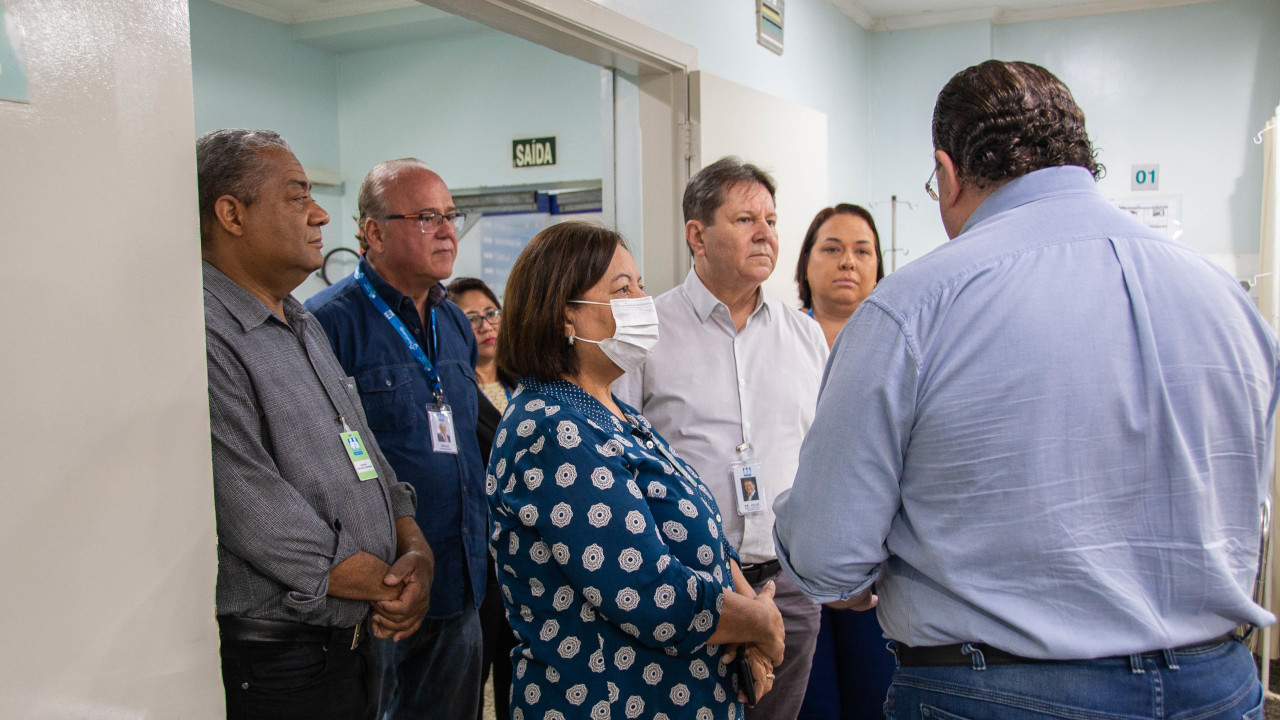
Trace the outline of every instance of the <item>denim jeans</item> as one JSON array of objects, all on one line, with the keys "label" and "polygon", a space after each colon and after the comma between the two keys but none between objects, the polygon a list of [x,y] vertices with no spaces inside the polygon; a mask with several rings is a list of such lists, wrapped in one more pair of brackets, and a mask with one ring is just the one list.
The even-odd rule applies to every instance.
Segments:
[{"label": "denim jeans", "polygon": [[1218,720],[1262,719],[1262,690],[1250,652],[1239,642],[1232,641],[1181,651],[1160,651],[1122,658],[1006,665],[985,665],[980,650],[972,655],[972,667],[897,667],[885,704],[886,717],[893,720],[922,718],[928,720],[1046,719],[1093,720],[1135,719]]},{"label": "denim jeans", "polygon": [[427,619],[413,636],[397,642],[375,640],[382,667],[382,681],[379,716],[383,720],[470,720],[476,717],[481,701],[481,670],[482,644],[480,623],[476,609],[469,604],[460,616],[448,619]]}]

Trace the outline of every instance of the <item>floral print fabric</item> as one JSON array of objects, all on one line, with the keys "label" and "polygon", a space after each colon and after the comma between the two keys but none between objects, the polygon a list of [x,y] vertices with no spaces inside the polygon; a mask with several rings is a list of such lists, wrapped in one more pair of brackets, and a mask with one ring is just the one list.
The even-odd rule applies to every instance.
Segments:
[{"label": "floral print fabric", "polygon": [[511,707],[513,720],[564,720],[569,718],[734,720],[742,716],[733,675],[720,661],[722,647],[706,644],[718,622],[725,588],[733,586],[728,562],[734,553],[724,538],[717,505],[692,468],[675,458],[664,441],[634,409],[618,403],[631,422],[622,422],[582,389],[568,382],[543,383],[526,377],[514,394],[495,437],[487,480],[491,522],[490,542],[510,623],[517,637]]}]

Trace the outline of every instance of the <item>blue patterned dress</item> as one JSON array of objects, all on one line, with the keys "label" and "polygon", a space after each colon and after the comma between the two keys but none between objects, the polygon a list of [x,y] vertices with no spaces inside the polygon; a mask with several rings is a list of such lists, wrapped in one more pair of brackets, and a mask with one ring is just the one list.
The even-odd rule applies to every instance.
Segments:
[{"label": "blue patterned dress", "polygon": [[723,535],[717,504],[691,467],[675,459],[667,444],[633,408],[617,403],[634,422],[622,422],[578,386],[564,381],[545,383],[525,377],[511,400],[495,438],[487,480],[492,525],[491,544],[509,620],[517,636],[511,706],[513,720],[625,719],[684,720],[734,720],[742,716],[733,672],[720,662],[722,647],[706,644],[718,622],[725,587],[732,587],[729,562],[734,553]]}]

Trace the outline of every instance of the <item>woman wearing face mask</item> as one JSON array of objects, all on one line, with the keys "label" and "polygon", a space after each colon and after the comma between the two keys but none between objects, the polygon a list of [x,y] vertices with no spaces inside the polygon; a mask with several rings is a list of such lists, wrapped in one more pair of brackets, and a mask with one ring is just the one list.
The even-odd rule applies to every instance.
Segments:
[{"label": "woman wearing face mask", "polygon": [[[821,210],[814,218],[802,244],[796,275],[802,307],[821,324],[830,347],[848,319],[884,275],[880,243],[872,215],[860,206],[844,203]],[[806,692],[798,720],[868,720],[884,717],[882,708],[895,665],[893,656],[889,653],[875,611],[834,610],[823,607],[819,633]]]},{"label": "woman wearing face mask", "polygon": [[[483,461],[488,464],[492,444],[502,412],[506,409],[511,392],[515,387],[514,379],[498,371],[496,364],[496,341],[501,318],[501,306],[495,294],[482,280],[463,276],[448,283],[449,299],[461,308],[469,320],[477,342],[477,359],[475,367],[478,395],[477,436]],[[482,685],[488,680],[491,666],[494,683],[494,710],[498,718],[510,718],[508,702],[511,679],[510,651],[514,646],[514,639],[506,619],[494,564],[490,559],[487,586],[479,611],[483,640]],[[484,707],[477,711],[477,720],[483,719]]]},{"label": "woman wearing face mask", "polygon": [[610,383],[645,360],[658,338],[657,316],[621,235],[597,226],[569,221],[546,229],[533,239],[516,262],[507,284],[507,311],[498,338],[498,367],[521,378],[494,442],[487,480],[492,523],[491,544],[510,621],[517,637],[511,707],[513,718],[741,718],[734,656],[744,656],[758,696],[771,687],[771,668],[783,659],[783,627],[771,586],[750,600],[731,589],[746,584],[722,530],[716,502],[689,465],[678,459],[645,419],[610,393]]}]

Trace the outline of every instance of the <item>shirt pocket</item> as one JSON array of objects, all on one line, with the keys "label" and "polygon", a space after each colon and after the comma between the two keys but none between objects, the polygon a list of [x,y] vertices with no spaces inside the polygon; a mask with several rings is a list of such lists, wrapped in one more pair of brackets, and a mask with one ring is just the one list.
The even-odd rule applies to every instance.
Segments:
[{"label": "shirt pocket", "polygon": [[413,385],[415,371],[421,372],[420,368],[409,366],[390,366],[372,369],[355,377],[370,429],[375,432],[403,430],[412,426],[417,419],[418,411]]}]

